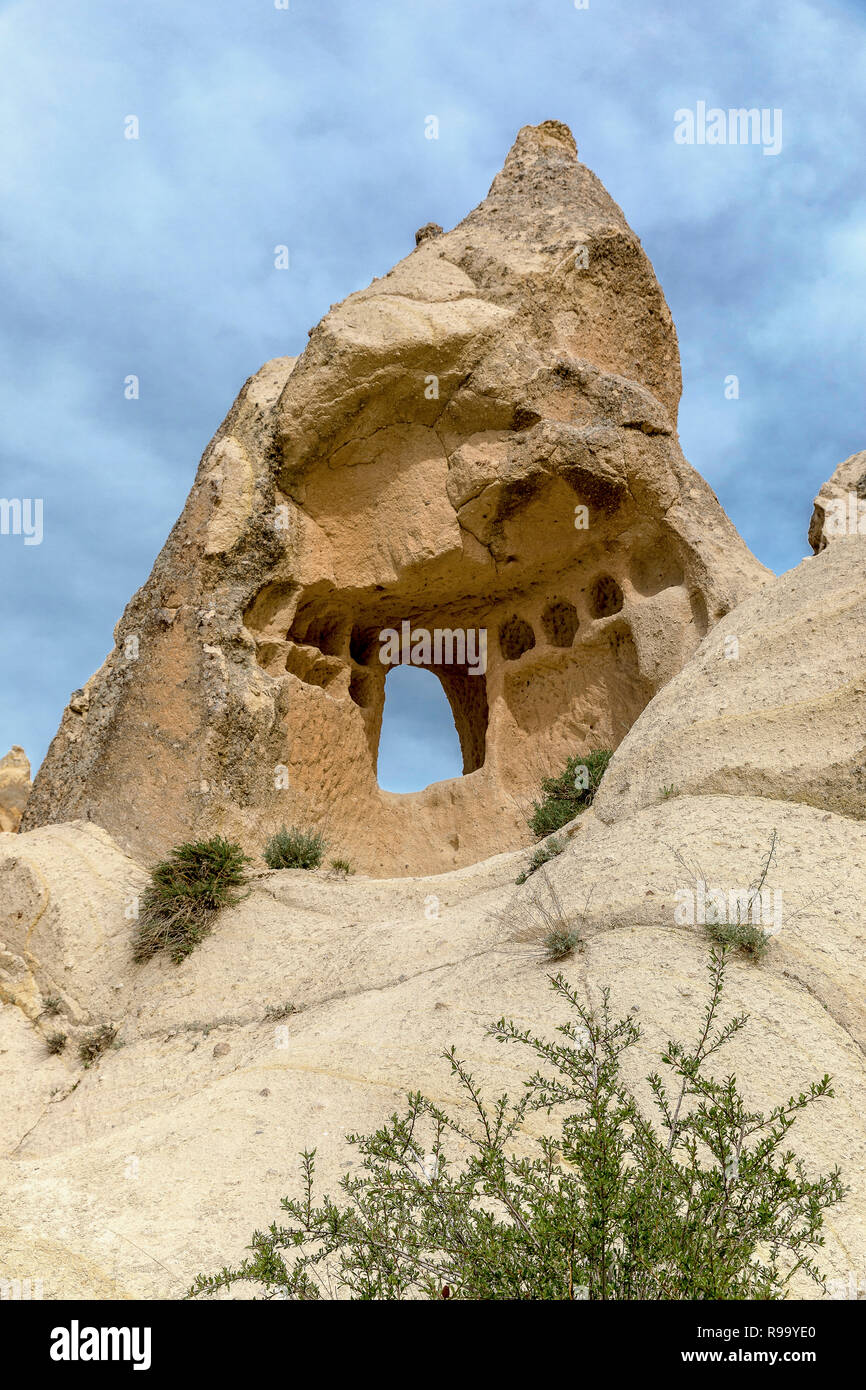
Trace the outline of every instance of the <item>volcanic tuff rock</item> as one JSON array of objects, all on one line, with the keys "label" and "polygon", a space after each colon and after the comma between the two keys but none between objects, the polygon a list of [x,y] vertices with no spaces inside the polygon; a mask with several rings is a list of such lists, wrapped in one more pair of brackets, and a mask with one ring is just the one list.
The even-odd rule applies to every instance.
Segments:
[{"label": "volcanic tuff rock", "polygon": [[597,816],[610,823],[660,800],[671,786],[679,794],[726,793],[805,803],[863,821],[866,813],[866,537],[853,536],[837,541],[746,601],[709,634],[691,661],[659,694],[630,731],[613,758],[594,804]]},{"label": "volcanic tuff rock", "polygon": [[[579,163],[569,129],[554,121],[521,130],[485,201],[451,232],[422,227],[416,248],[386,276],[333,308],[313,332],[301,357],[272,360],[248,382],[203,457],[189,500],[147,582],[127,606],[106,663],[70,705],[36,782],[24,825],[83,818],[104,826],[124,848],[148,858],[193,835],[224,831],[255,853],[283,822],[324,826],[334,849],[371,873],[444,871],[527,841],[524,808],[539,779],[577,749],[616,746],[652,697],[683,665],[711,627],[770,576],[744,546],[710,489],[682,458],[676,434],[681,369],[671,315],[641,244],[595,175]],[[449,700],[463,751],[464,775],[403,797],[380,790],[375,772],[386,687],[379,635],[406,622],[412,632],[488,633],[486,672],[448,646],[431,660]]]},{"label": "volcanic tuff rock", "polygon": [[830,542],[855,533],[866,538],[866,451],[860,451],[838,465],[831,477],[823,485],[815,499],[808,535],[809,542],[814,552],[819,554]]},{"label": "volcanic tuff rock", "polygon": [[23,749],[15,744],[10,751],[0,761],[0,832],[17,832],[31,789],[31,771],[29,761]]},{"label": "volcanic tuff rock", "polygon": [[[750,1024],[719,1060],[718,1077],[734,1071],[749,1105],[767,1110],[829,1071],[836,1096],[807,1113],[791,1135],[812,1176],[839,1165],[852,1193],[829,1217],[821,1266],[837,1280],[862,1275],[866,1253],[866,953],[864,825],[830,812],[752,796],[687,796],[642,810],[611,827],[587,811],[561,854],[519,889],[513,881],[528,856],[520,850],[435,878],[337,880],[323,873],[283,871],[256,874],[250,895],[221,916],[213,932],[179,968],[162,959],[133,965],[130,905],[141,892],[143,873],[100,828],[84,823],[50,826],[4,841],[0,860],[0,1278],[43,1277],[45,1297],[179,1297],[197,1273],[240,1260],[253,1231],[278,1220],[281,1195],[300,1195],[297,1154],[315,1146],[321,1191],[334,1191],[350,1157],[343,1135],[377,1129],[414,1089],[450,1104],[455,1089],[442,1053],[453,1042],[488,1096],[520,1093],[528,1058],[485,1037],[485,1026],[503,1015],[551,1039],[564,1011],[551,993],[541,942],[554,894],[587,944],[561,967],[580,997],[595,1004],[608,984],[616,1018],[632,1011],[644,1037],[624,1063],[644,1107],[653,1103],[644,1082],[670,1037],[692,1042],[699,1034],[706,997],[707,936],[704,927],[676,925],[676,894],[694,885],[679,859],[700,864],[712,888],[748,887],[760,871],[775,832],[776,849],[766,888],[783,894],[782,927],[760,965],[731,959],[724,1017],[745,1010]],[[90,1028],[111,1021],[121,1044],[85,1071],[75,1045]],[[58,1030],[70,1034],[64,1052],[50,1056],[45,1037]],[[287,1001],[297,1011],[276,1021],[267,1014]],[[527,1116],[525,1135],[540,1133],[544,1118]]]}]

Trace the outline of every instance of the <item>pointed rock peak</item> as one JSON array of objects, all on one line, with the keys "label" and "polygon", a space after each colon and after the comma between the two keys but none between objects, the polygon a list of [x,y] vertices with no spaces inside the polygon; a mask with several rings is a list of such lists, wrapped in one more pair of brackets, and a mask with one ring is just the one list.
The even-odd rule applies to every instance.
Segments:
[{"label": "pointed rock peak", "polygon": [[571,131],[567,125],[557,120],[547,120],[536,126],[525,126],[521,128],[506,158],[504,169],[509,170],[525,166],[527,162],[536,162],[539,158],[564,160],[575,165],[578,159],[577,145]]}]

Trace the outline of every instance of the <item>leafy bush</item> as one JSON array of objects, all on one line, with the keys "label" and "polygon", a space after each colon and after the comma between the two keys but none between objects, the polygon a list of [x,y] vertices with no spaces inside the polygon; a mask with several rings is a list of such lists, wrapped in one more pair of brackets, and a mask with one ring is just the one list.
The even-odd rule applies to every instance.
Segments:
[{"label": "leafy bush", "polygon": [[[569,758],[562,773],[557,776],[543,778],[541,784],[541,798],[535,802],[528,824],[537,838],[541,838],[558,830],[592,803],[602,778],[613,755],[611,750],[597,750],[583,755],[577,754]],[[583,787],[584,774],[577,771],[585,767],[587,786]]]},{"label": "leafy bush", "polygon": [[116,1027],[109,1025],[101,1025],[100,1027],[85,1036],[79,1043],[79,1057],[86,1067],[90,1067],[115,1042],[117,1035]]},{"label": "leafy bush", "polygon": [[[498,1040],[527,1048],[544,1070],[534,1070],[516,1104],[504,1096],[489,1105],[453,1048],[446,1056],[466,1098],[457,1118],[417,1093],[408,1098],[408,1111],[369,1136],[348,1136],[362,1157],[361,1171],[341,1179],[342,1201],[313,1199],[315,1150],[302,1155],[303,1197],[281,1202],[290,1222],[253,1235],[250,1258],[213,1276],[198,1276],[188,1296],[213,1293],[243,1281],[263,1288],[264,1296],[308,1300],[341,1295],[356,1299],[571,1300],[782,1299],[796,1270],[824,1284],[814,1258],[823,1243],[823,1213],[845,1197],[839,1170],[813,1180],[783,1144],[800,1111],[833,1093],[827,1076],[764,1115],[748,1108],[732,1075],[716,1082],[705,1066],[748,1022],[744,1016],[718,1022],[727,952],[711,951],[710,995],[697,1043],[690,1049],[671,1041],[662,1055],[672,1089],[655,1072],[648,1078],[658,1116],[644,1115],[620,1073],[620,1057],[640,1037],[631,1017],[612,1023],[607,992],[596,1010],[588,1008],[560,975],[551,984],[573,1013],[558,1029],[561,1041],[545,1041],[503,1019],[488,1031]],[[524,1122],[529,1113],[564,1111],[558,1134],[536,1140],[534,1157],[514,1156],[513,1140],[529,1143]],[[447,1156],[453,1142],[469,1153],[458,1161]]]},{"label": "leafy bush", "polygon": [[514,881],[519,885],[525,882],[535,872],[551,859],[562,853],[565,847],[564,843],[552,836],[543,844],[536,847],[531,856],[527,868]]},{"label": "leafy bush", "polygon": [[760,961],[765,955],[768,944],[768,936],[760,927],[748,922],[736,922],[734,923],[707,923],[706,929],[709,936],[719,945],[735,949],[755,962]]},{"label": "leafy bush", "polygon": [[135,961],[144,961],[159,951],[166,951],[174,963],[179,964],[209,932],[219,910],[240,900],[232,890],[244,883],[244,869],[249,860],[238,845],[219,836],[209,840],[183,844],[172,851],[168,859],[151,869],[150,880],[142,896],[137,932],[133,950]]},{"label": "leafy bush", "polygon": [[320,868],[327,846],[323,834],[316,830],[293,827],[289,830],[285,826],[268,841],[262,856],[270,869],[282,869],[297,868],[309,870]]}]

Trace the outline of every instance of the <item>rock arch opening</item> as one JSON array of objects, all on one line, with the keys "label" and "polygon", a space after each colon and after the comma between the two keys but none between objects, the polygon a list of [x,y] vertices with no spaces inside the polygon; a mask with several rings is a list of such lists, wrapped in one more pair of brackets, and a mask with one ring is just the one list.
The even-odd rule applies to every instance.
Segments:
[{"label": "rock arch opening", "polygon": [[419,792],[434,783],[460,776],[464,769],[465,760],[452,706],[441,678],[429,669],[407,665],[398,665],[389,670],[385,679],[385,697],[377,761],[377,781],[382,790],[400,793]]}]

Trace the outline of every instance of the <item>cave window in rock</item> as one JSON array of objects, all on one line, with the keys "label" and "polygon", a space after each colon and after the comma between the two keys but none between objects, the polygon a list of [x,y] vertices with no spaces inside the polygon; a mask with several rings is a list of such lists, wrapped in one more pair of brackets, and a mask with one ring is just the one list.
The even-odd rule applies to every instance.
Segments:
[{"label": "cave window in rock", "polygon": [[532,627],[528,622],[517,615],[513,615],[501,624],[499,631],[500,649],[505,660],[512,661],[519,659],[524,653],[535,646],[535,637]]},{"label": "cave window in rock", "polygon": [[562,648],[571,647],[579,625],[576,608],[568,600],[554,599],[549,602],[542,613],[541,620],[542,628],[546,639],[550,645]]},{"label": "cave window in rock", "polygon": [[399,664],[388,671],[385,683],[385,702],[379,741],[377,775],[379,785],[383,790],[403,793],[421,790],[432,783],[460,776],[464,763],[452,709],[440,679],[430,669]]},{"label": "cave window in rock", "polygon": [[619,612],[623,606],[623,596],[621,588],[615,579],[609,575],[600,575],[594,581],[589,592],[589,606],[592,617],[597,619],[610,616]]}]

